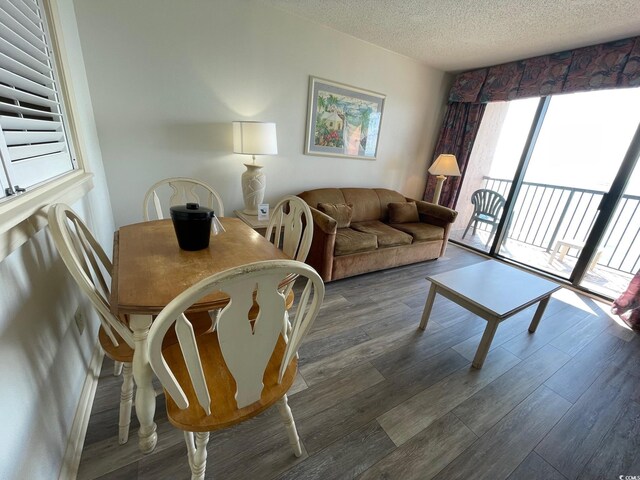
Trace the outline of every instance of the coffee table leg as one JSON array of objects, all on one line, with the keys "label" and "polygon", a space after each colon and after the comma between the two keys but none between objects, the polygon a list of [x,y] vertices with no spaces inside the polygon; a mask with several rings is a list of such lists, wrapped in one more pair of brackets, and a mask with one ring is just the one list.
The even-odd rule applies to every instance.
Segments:
[{"label": "coffee table leg", "polygon": [[481,339],[480,344],[477,351],[473,361],[472,366],[478,369],[482,368],[484,362],[489,350],[491,343],[493,339],[499,323],[498,321],[487,321],[487,325]]},{"label": "coffee table leg", "polygon": [[157,442],[156,424],[154,422],[154,417],[156,405],[156,394],[152,382],[153,375],[148,356],[148,343],[147,339],[152,320],[152,315],[130,315],[130,324],[134,335],[135,347],[133,361],[133,373],[136,386],[135,406],[136,414],[140,424],[139,433],[139,448],[144,453],[149,453],[154,450]]},{"label": "coffee table leg", "polygon": [[425,330],[428,322],[434,301],[436,293],[436,285],[432,282],[431,285],[425,305],[425,306],[419,327],[420,329]]},{"label": "coffee table leg", "polygon": [[533,334],[536,330],[541,319],[543,315],[547,305],[550,299],[550,295],[541,300],[530,325],[528,331]]}]

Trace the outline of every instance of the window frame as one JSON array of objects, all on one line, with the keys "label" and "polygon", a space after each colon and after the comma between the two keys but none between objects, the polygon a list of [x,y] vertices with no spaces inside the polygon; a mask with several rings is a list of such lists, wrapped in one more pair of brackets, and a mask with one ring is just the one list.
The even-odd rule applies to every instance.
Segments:
[{"label": "window frame", "polygon": [[45,17],[45,29],[50,41],[50,47],[54,61],[57,77],[58,93],[66,115],[66,136],[77,167],[73,170],[46,181],[23,193],[3,198],[0,204],[0,261],[29,240],[34,235],[47,225],[47,211],[50,204],[60,202],[72,204],[88,193],[93,187],[93,174],[88,171],[86,161],[86,149],[77,125],[77,106],[70,81],[70,62],[66,55],[62,25],[57,0],[39,0]]}]

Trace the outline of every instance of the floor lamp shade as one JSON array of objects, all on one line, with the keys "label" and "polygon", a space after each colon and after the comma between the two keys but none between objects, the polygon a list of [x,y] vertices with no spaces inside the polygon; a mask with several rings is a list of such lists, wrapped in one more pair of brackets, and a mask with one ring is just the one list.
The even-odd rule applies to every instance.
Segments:
[{"label": "floor lamp shade", "polygon": [[440,154],[428,170],[429,173],[436,176],[436,183],[433,201],[434,204],[438,204],[443,183],[447,176],[459,176],[461,175],[455,155],[449,154]]},{"label": "floor lamp shade", "polygon": [[266,185],[266,177],[262,170],[262,166],[255,163],[255,155],[277,155],[277,145],[276,124],[267,122],[235,121],[233,127],[234,153],[252,155],[253,163],[244,163],[247,169],[242,175],[242,189],[245,206],[244,213],[251,215],[257,215],[259,205],[263,202]]}]

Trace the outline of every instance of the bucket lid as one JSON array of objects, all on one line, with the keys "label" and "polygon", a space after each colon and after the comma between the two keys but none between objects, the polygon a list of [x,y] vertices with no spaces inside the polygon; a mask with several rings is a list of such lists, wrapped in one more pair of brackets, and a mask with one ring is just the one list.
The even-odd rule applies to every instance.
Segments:
[{"label": "bucket lid", "polygon": [[211,209],[206,207],[202,207],[197,203],[188,203],[185,205],[178,205],[170,207],[170,211],[172,218],[182,220],[205,220],[213,217],[215,212]]}]

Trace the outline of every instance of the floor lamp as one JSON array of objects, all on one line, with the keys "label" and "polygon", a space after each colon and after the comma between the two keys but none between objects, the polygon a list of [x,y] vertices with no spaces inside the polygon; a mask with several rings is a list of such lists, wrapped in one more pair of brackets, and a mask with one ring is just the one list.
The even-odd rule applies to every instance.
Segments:
[{"label": "floor lamp", "polygon": [[245,163],[246,170],[242,175],[241,183],[245,208],[243,212],[249,215],[258,215],[258,206],[263,202],[266,185],[266,176],[262,171],[262,166],[255,163],[255,155],[277,155],[277,147],[276,124],[267,122],[233,121],[233,127],[234,153],[253,155],[253,163]]},{"label": "floor lamp", "polygon": [[446,179],[447,176],[461,176],[455,155],[449,154],[440,154],[428,170],[429,174],[436,175],[436,183],[434,195],[432,203],[437,204],[440,202],[439,201],[443,183]]}]

